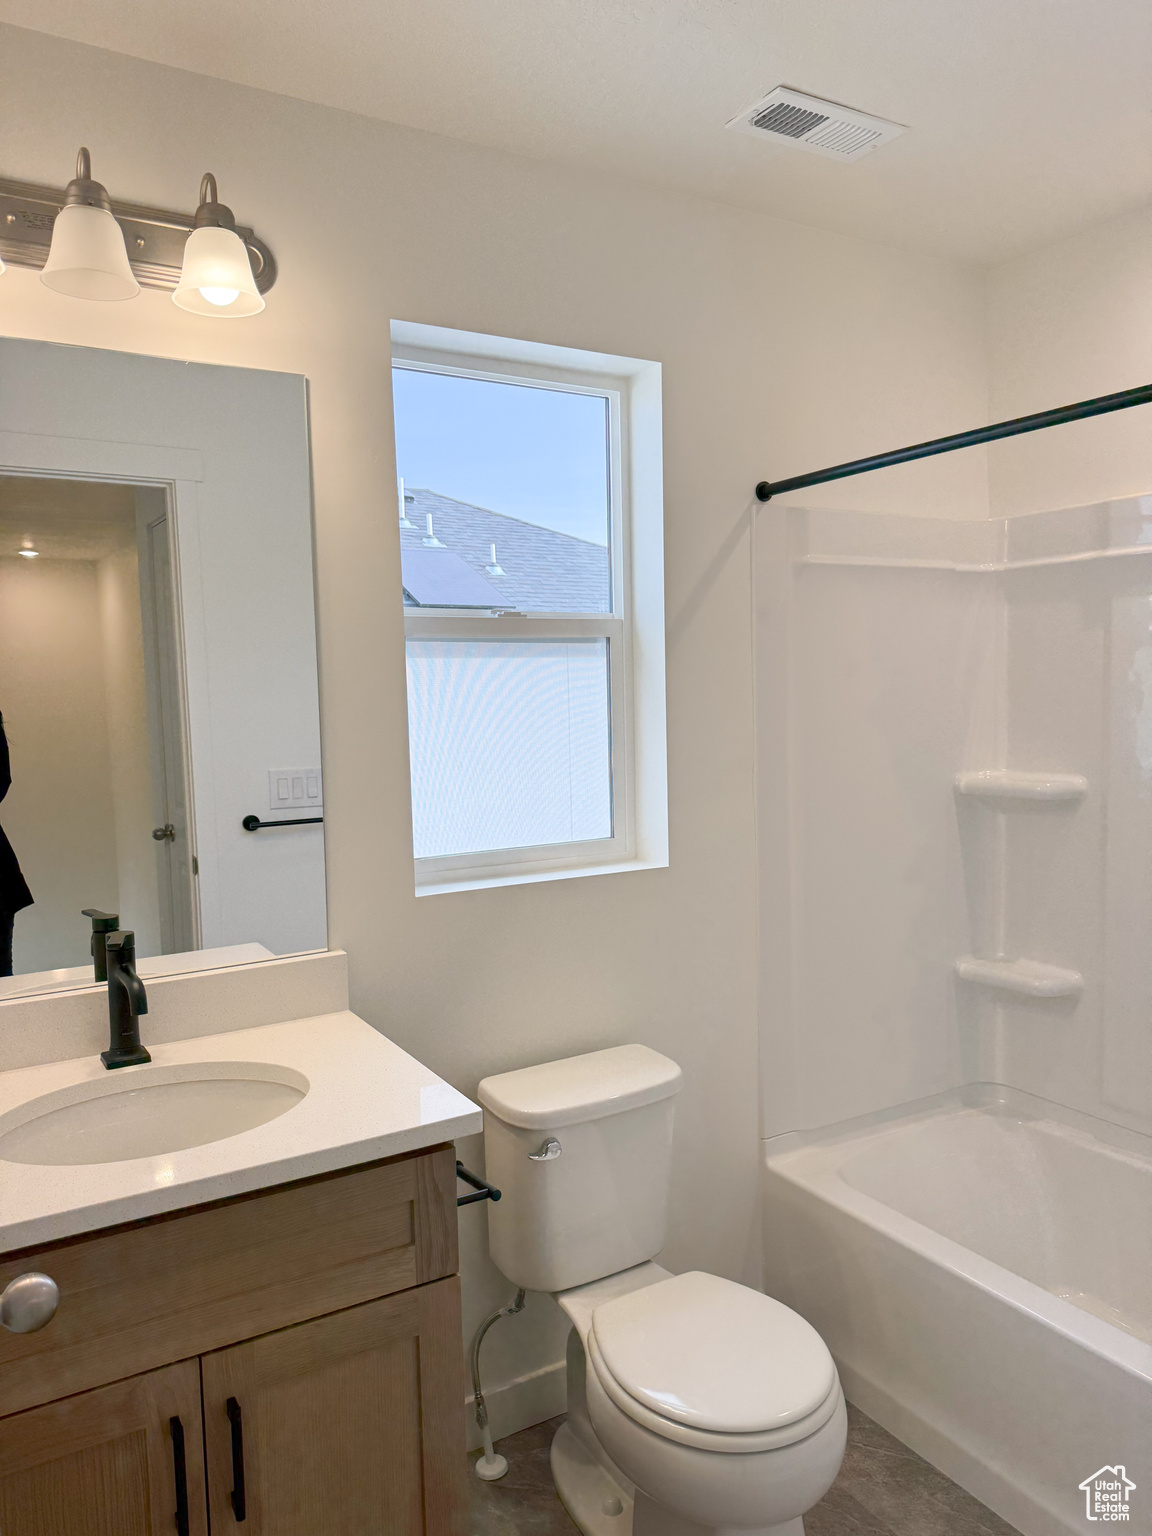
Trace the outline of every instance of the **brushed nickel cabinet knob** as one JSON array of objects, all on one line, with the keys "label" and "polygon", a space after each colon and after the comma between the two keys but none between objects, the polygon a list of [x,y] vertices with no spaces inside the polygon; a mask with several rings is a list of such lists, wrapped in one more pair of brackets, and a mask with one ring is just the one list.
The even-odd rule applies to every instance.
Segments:
[{"label": "brushed nickel cabinet knob", "polygon": [[47,1325],[55,1315],[59,1301],[59,1291],[55,1282],[47,1275],[36,1272],[28,1272],[14,1278],[0,1294],[0,1326],[15,1333],[29,1333],[37,1331]]}]

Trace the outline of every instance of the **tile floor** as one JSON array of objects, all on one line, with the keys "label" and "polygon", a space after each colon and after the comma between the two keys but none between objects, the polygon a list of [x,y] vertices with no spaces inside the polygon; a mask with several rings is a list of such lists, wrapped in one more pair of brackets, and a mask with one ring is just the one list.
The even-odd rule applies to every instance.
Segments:
[{"label": "tile floor", "polygon": [[[805,1518],[806,1536],[1018,1536],[1014,1529],[854,1407],[849,1407],[849,1443],[840,1475],[830,1492]],[[506,1477],[489,1485],[471,1477],[471,1536],[579,1536],[553,1490],[549,1467],[549,1445],[560,1418],[513,1435],[498,1444],[511,1463]]]}]

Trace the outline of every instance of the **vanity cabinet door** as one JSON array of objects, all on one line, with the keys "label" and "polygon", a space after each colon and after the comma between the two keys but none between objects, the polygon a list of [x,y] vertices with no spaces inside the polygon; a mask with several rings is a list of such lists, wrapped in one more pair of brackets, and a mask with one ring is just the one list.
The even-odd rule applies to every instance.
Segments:
[{"label": "vanity cabinet door", "polygon": [[287,1329],[202,1357],[209,1493],[212,1536],[460,1536],[465,1468],[463,1392],[459,1282],[453,1277]]},{"label": "vanity cabinet door", "polygon": [[199,1368],[194,1359],[0,1420],[0,1530],[7,1536],[195,1536],[207,1536]]}]

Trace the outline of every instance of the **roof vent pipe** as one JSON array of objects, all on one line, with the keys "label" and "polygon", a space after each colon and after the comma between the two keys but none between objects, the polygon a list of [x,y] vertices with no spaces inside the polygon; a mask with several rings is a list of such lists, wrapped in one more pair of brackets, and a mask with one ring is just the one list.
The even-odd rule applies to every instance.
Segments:
[{"label": "roof vent pipe", "polygon": [[415,526],[408,518],[406,512],[406,500],[403,477],[400,477],[398,482],[399,490],[399,528],[409,530],[414,530]]},{"label": "roof vent pipe", "polygon": [[446,548],[443,544],[436,536],[434,531],[432,514],[428,513],[426,518],[427,534],[422,540],[422,544],[427,547],[434,548]]}]

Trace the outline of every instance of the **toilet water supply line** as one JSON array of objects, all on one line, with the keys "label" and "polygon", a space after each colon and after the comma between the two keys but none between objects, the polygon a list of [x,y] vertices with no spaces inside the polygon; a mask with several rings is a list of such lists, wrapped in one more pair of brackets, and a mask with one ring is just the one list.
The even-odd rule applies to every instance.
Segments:
[{"label": "toilet water supply line", "polygon": [[506,1458],[494,1452],[486,1405],[482,1391],[479,1360],[481,1344],[488,1329],[501,1318],[517,1314],[524,1309],[526,1293],[521,1287],[510,1305],[495,1310],[482,1322],[475,1336],[471,1353],[471,1369],[476,1421],[482,1437],[483,1455],[475,1464],[476,1475],[483,1480],[492,1481],[503,1477],[509,1468]]}]

